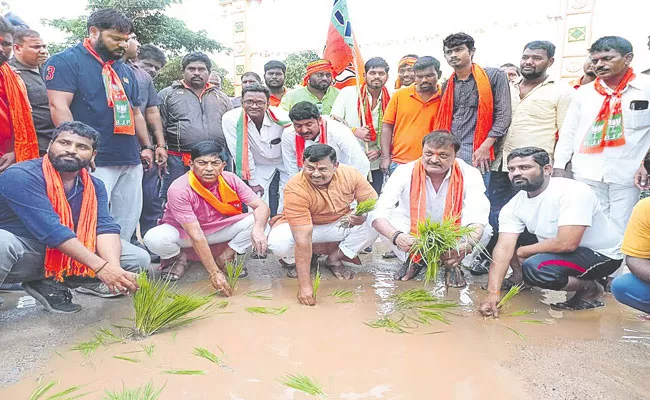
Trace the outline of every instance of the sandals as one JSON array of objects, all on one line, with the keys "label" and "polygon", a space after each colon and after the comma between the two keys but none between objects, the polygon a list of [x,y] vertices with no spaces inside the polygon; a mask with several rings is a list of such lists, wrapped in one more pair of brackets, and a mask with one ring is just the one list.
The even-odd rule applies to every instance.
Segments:
[{"label": "sandals", "polygon": [[556,303],[551,305],[552,308],[557,310],[564,311],[576,311],[592,309],[604,307],[604,303],[598,300],[594,300],[576,299],[573,298],[565,302]]},{"label": "sandals", "polygon": [[448,269],[445,269],[445,287],[462,288],[467,287],[467,282],[464,276],[464,273],[459,266]]},{"label": "sandals", "polygon": [[183,277],[189,266],[189,263],[185,254],[182,250],[181,253],[177,256],[167,260],[162,260],[160,267],[161,275],[162,279],[165,279],[171,281],[177,281]]},{"label": "sandals", "polygon": [[422,270],[425,266],[424,263],[416,263],[414,264],[408,261],[403,263],[402,267],[395,273],[393,278],[396,280],[402,280],[407,274],[412,266],[414,272],[409,280],[417,277]]}]

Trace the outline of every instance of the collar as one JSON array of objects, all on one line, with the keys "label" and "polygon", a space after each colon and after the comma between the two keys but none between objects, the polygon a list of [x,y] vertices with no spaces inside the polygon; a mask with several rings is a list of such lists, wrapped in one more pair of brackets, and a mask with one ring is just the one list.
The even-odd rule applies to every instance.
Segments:
[{"label": "collar", "polygon": [[416,84],[413,84],[406,88],[410,93],[409,94],[410,97],[414,98],[419,101],[423,104],[427,104],[441,97],[441,87],[439,83],[438,85],[437,92],[430,98],[426,101],[424,101],[417,91],[415,85]]},{"label": "collar", "polygon": [[[555,81],[550,75],[546,77],[546,78],[542,83],[537,85],[536,87],[539,87],[544,86],[548,84],[552,84],[556,82]],[[513,84],[515,87],[519,88],[524,79],[523,77],[519,77]]]},{"label": "collar", "polygon": [[[189,90],[193,90],[189,85],[188,86],[184,80],[180,80],[173,83],[178,83],[178,86],[176,87],[184,87],[184,88]],[[203,89],[204,91],[214,86],[214,85],[208,82]]]},{"label": "collar", "polygon": [[23,71],[28,71],[38,73],[40,73],[40,68],[33,68],[26,65],[21,62],[17,59],[16,60],[15,56],[8,61],[10,65],[12,65],[16,70]]},{"label": "collar", "polygon": [[[287,88],[285,87],[283,87],[283,91],[282,96],[286,95],[287,91]],[[272,93],[271,92],[271,97],[274,97],[279,99],[279,97],[278,97]]]}]

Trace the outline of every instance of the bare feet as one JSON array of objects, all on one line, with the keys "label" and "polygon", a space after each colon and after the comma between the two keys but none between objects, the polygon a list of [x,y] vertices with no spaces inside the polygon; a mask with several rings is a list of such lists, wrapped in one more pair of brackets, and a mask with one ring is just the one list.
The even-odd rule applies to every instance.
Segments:
[{"label": "bare feet", "polygon": [[342,260],[346,258],[338,247],[334,252],[327,257],[325,261],[325,267],[338,279],[344,279],[348,280],[354,278],[355,275],[353,271],[343,265]]}]

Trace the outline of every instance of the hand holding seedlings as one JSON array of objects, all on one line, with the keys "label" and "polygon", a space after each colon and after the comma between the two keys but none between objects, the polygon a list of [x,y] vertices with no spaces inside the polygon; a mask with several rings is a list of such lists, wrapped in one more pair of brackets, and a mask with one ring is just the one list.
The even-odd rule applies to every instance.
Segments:
[{"label": "hand holding seedlings", "polygon": [[209,272],[210,280],[211,284],[216,290],[221,292],[224,296],[228,297],[232,295],[232,288],[228,283],[225,275],[221,271],[217,270],[218,271],[213,271]]},{"label": "hand holding seedlings", "polygon": [[99,272],[97,276],[114,294],[131,294],[136,292],[138,288],[137,279],[137,275],[133,273],[125,271],[119,264],[115,265],[115,264],[108,263],[103,267],[99,268]]},{"label": "hand holding seedlings", "polygon": [[367,214],[362,215],[360,216],[353,214],[352,214],[348,216],[349,224],[351,226],[359,226],[364,224],[367,218]]},{"label": "hand holding seedlings", "polygon": [[403,251],[409,253],[407,252],[411,252],[412,247],[415,243],[417,239],[413,236],[407,233],[400,233],[397,237],[395,241],[398,248]]},{"label": "hand holding seedlings", "polygon": [[266,234],[265,234],[263,229],[259,229],[256,227],[254,227],[251,234],[252,243],[255,251],[260,255],[265,255],[267,251],[267,247],[268,243]]},{"label": "hand holding seedlings", "polygon": [[497,291],[490,291],[488,295],[480,304],[479,308],[479,312],[485,317],[493,316],[494,318],[498,318],[499,310],[497,304],[500,299],[500,293]]},{"label": "hand holding seedlings", "polygon": [[314,296],[314,294],[312,282],[308,282],[308,283],[303,285],[301,284],[297,295],[298,301],[303,305],[314,306],[316,303]]}]

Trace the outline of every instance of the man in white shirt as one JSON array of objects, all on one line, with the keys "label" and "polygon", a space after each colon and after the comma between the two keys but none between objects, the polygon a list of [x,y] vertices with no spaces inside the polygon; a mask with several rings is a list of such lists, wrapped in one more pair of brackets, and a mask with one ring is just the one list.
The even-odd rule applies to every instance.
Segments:
[{"label": "man in white shirt", "polygon": [[433,221],[440,221],[444,218],[460,217],[459,225],[474,227],[474,232],[461,241],[457,250],[453,250],[442,259],[444,266],[451,269],[458,267],[465,255],[471,253],[474,246],[479,242],[485,245],[490,238],[492,230],[488,223],[490,205],[485,193],[485,188],[482,176],[479,170],[456,158],[460,145],[458,139],[447,131],[438,130],[431,133],[422,139],[423,151],[421,159],[398,166],[387,182],[376,206],[370,217],[373,227],[390,242],[390,247],[405,265],[394,277],[399,280],[408,280],[417,275],[424,265],[407,262],[408,254],[415,241],[417,222],[429,218]]},{"label": "man in white shirt", "polygon": [[282,156],[281,140],[284,129],[288,127],[290,123],[287,113],[281,109],[269,106],[270,93],[269,89],[259,83],[253,83],[244,88],[242,92],[242,109],[234,109],[224,114],[222,121],[223,130],[229,150],[234,159],[237,175],[247,181],[248,185],[271,207],[271,215],[275,215],[282,210],[283,189],[289,177],[284,167]]},{"label": "man in white shirt", "polygon": [[382,58],[375,57],[368,60],[365,65],[364,83],[361,87],[351,86],[341,89],[332,108],[331,115],[343,119],[352,130],[365,152],[370,164],[372,185],[376,192],[380,194],[384,179],[384,175],[380,168],[380,139],[382,131],[382,122],[384,113],[390,99],[390,95],[385,85],[388,79],[389,64]]},{"label": "man in white shirt", "polygon": [[322,116],[315,105],[309,102],[303,101],[294,105],[289,112],[289,118],[293,124],[293,128],[287,128],[282,136],[282,156],[285,168],[290,178],[295,175],[302,169],[302,157],[306,148],[316,143],[327,144],[335,149],[338,161],[351,166],[358,170],[363,176],[367,176],[370,169],[370,164],[363,150],[350,129],[343,124],[326,116]]},{"label": "man in white shirt", "polygon": [[620,37],[604,37],[597,40],[589,50],[591,59],[597,78],[594,82],[580,87],[575,93],[560,133],[555,153],[554,176],[566,176],[565,168],[571,161],[574,178],[591,186],[596,194],[604,212],[622,235],[635,205],[639,198],[639,190],[649,188],[647,174],[641,163],[650,146],[650,78],[635,74],[630,66],[633,58],[632,47],[629,41]]},{"label": "man in white shirt", "polygon": [[[501,290],[523,282],[529,285],[552,290],[572,291],[576,294],[567,301],[551,305],[558,310],[584,310],[603,306],[601,300],[604,289],[596,280],[606,277],[618,269],[623,258],[620,252],[621,234],[613,226],[592,190],[583,183],[564,178],[551,178],[552,168],[549,155],[544,149],[533,147],[524,147],[511,152],[507,158],[510,181],[520,192],[501,209],[499,225],[499,239],[493,252],[488,281],[488,295],[481,304],[479,310],[485,316],[499,316],[497,305],[501,297]],[[503,282],[510,264],[513,271],[512,276]],[[536,236],[535,240],[526,239],[525,231]],[[532,244],[518,246],[523,239]]]}]

